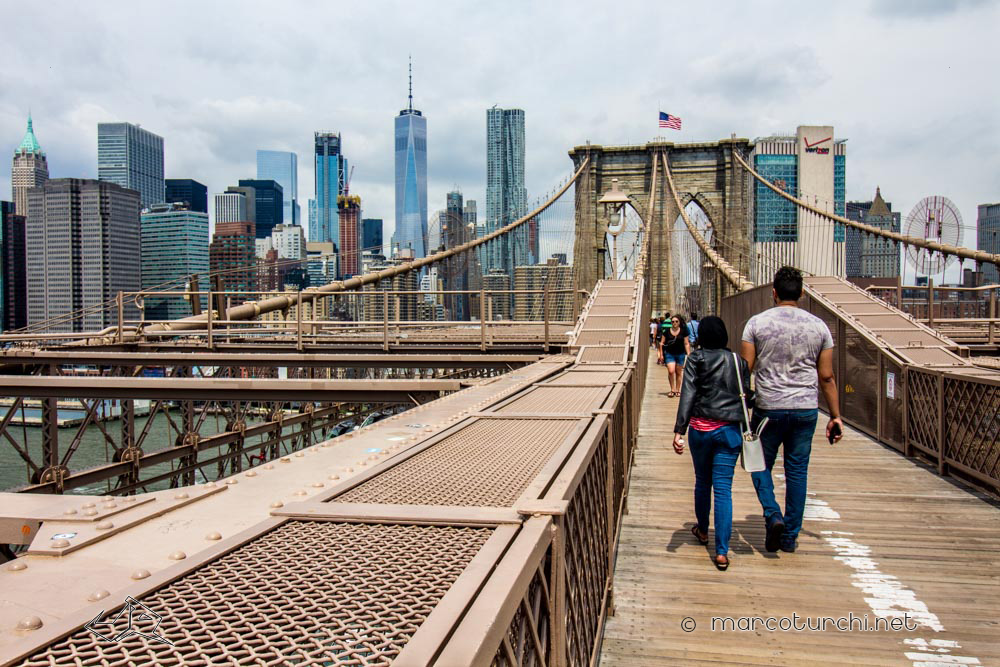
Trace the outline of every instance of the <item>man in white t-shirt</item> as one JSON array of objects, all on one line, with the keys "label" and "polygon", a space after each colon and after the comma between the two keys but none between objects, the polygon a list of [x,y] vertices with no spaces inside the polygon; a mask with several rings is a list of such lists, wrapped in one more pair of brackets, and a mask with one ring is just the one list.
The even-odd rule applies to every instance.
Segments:
[{"label": "man in white t-shirt", "polygon": [[[794,552],[803,517],[807,488],[808,466],[812,441],[818,418],[818,391],[822,391],[831,415],[826,430],[828,439],[839,440],[843,429],[836,382],[833,371],[833,340],[830,330],[821,319],[799,308],[796,304],[802,293],[802,275],[796,268],[782,267],[775,275],[772,294],[776,306],[750,318],[742,335],[741,355],[754,373],[756,394],[754,414],[751,425],[754,429],[766,417],[770,420],[761,435],[767,469],[751,475],[764,512],[767,551]],[[772,470],[779,447],[783,449],[786,492],[784,514],[775,499]]]}]

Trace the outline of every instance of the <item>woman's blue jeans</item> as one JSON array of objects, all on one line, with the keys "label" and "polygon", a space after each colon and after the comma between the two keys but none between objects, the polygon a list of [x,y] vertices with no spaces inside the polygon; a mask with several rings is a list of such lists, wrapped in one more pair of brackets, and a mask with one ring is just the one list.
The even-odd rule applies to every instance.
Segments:
[{"label": "woman's blue jeans", "polygon": [[714,520],[716,554],[728,555],[732,527],[732,498],[731,491],[735,465],[739,457],[742,440],[739,426],[732,424],[706,432],[689,429],[688,433],[690,449],[695,469],[695,487],[694,491],[695,511],[699,529],[702,533],[707,534],[714,490],[715,515]]}]

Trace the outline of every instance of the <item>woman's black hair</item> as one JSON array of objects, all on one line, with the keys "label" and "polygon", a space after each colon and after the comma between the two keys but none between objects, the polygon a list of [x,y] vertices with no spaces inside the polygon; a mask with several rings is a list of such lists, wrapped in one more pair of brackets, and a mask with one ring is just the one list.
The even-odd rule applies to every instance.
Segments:
[{"label": "woman's black hair", "polygon": [[725,324],[722,319],[716,316],[706,316],[700,320],[698,331],[698,341],[701,347],[705,349],[725,349],[728,345],[728,333]]}]

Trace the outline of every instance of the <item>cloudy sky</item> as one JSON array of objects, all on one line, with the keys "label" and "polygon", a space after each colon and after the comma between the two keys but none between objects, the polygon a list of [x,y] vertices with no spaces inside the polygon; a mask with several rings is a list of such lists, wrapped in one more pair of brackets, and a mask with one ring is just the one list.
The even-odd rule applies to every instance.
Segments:
[{"label": "cloudy sky", "polygon": [[[925,195],[940,194],[955,200],[967,225],[966,245],[973,245],[977,203],[1000,201],[1000,94],[998,90],[1000,5],[989,0],[875,0],[832,3],[746,2],[334,2],[238,3],[208,2],[2,2],[0,25],[5,25],[0,72],[0,146],[11,152],[22,139],[29,107],[53,177],[96,177],[96,124],[116,120],[135,122],[165,138],[166,177],[198,179],[213,193],[255,174],[255,148],[297,151],[301,208],[313,194],[312,131],[339,130],[355,172],[351,190],[362,196],[365,216],[385,218],[387,239],[394,225],[392,119],[406,104],[406,56],[413,56],[415,105],[428,117],[429,209],[444,208],[445,193],[455,186],[485,207],[485,110],[494,104],[526,110],[528,196],[542,195],[571,172],[567,150],[578,144],[642,142],[663,133],[656,126],[657,108],[682,117],[685,129],[669,134],[676,141],[714,140],[734,134],[750,138],[794,130],[798,124],[833,124],[838,138],[848,138],[847,199],[870,199],[877,185],[903,216]],[[10,170],[1,170],[0,198],[10,197]]]}]

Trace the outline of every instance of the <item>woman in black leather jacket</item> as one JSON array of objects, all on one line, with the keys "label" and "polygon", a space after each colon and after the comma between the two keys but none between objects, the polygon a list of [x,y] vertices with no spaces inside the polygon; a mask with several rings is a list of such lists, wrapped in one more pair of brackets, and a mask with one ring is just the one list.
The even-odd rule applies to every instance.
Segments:
[{"label": "woman in black leather jacket", "polygon": [[740,364],[744,395],[750,397],[750,371],[745,361],[728,350],[728,334],[722,319],[709,315],[702,320],[699,329],[700,348],[689,355],[685,367],[679,406],[674,431],[673,447],[678,455],[684,452],[683,436],[689,430],[690,446],[695,472],[695,508],[697,523],[691,530],[700,544],[708,544],[708,523],[714,490],[715,517],[714,522],[716,555],[714,561],[718,570],[726,570],[729,564],[728,553],[732,522],[732,505],[731,488],[735,465],[741,451],[743,411],[735,363]]}]

